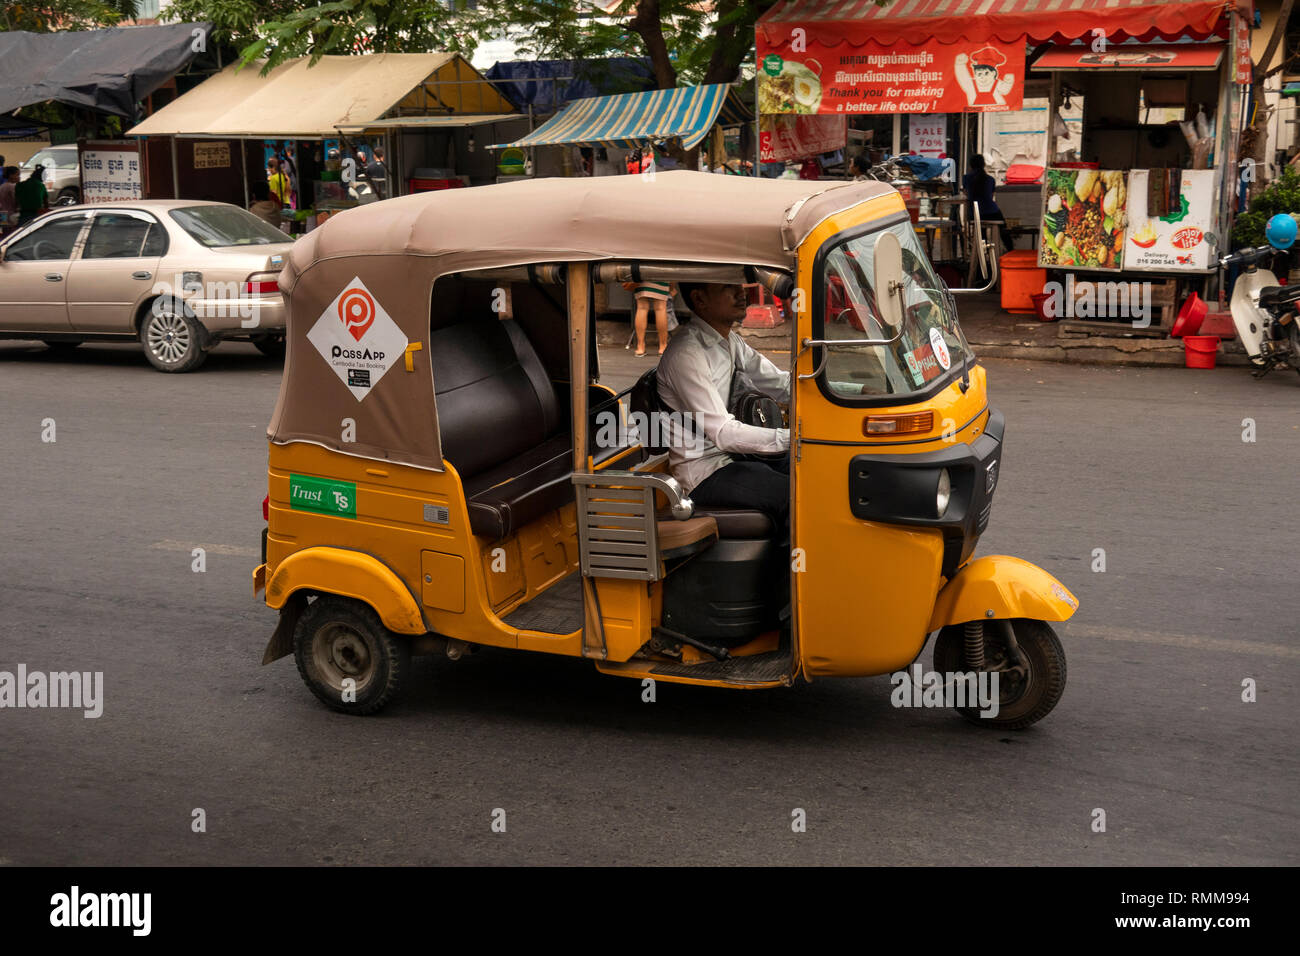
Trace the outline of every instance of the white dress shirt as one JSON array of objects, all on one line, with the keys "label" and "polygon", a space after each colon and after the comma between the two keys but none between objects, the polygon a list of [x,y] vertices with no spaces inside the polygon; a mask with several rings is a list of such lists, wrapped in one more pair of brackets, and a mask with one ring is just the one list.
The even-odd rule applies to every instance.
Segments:
[{"label": "white dress shirt", "polygon": [[691,415],[691,428],[672,415],[662,430],[669,453],[670,468],[674,476],[688,493],[716,471],[733,461],[727,453],[777,453],[789,451],[789,430],[758,427],[740,422],[727,409],[733,375],[739,369],[752,387],[777,400],[789,400],[791,373],[782,371],[731,331],[726,339],[696,316],[673,336],[658,366],[659,397],[670,409]]}]

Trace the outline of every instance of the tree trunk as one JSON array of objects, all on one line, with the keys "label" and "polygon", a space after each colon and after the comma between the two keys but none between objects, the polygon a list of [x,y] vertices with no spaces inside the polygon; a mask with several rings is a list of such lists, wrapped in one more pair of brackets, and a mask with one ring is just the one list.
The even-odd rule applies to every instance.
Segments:
[{"label": "tree trunk", "polygon": [[651,62],[657,88],[662,89],[673,89],[677,84],[677,73],[671,61],[662,29],[659,0],[638,0],[636,12],[627,26],[641,37]]}]

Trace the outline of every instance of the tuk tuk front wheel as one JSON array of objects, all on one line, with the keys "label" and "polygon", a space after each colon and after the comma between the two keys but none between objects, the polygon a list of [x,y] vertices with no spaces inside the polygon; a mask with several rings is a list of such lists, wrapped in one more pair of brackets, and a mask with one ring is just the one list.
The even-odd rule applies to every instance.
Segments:
[{"label": "tuk tuk front wheel", "polygon": [[[1063,694],[1067,673],[1064,651],[1053,629],[1045,622],[1026,619],[1014,619],[1010,621],[988,621],[983,624],[983,653],[986,670],[998,672],[999,707],[996,716],[981,716],[981,707],[954,707],[962,716],[980,726],[1002,730],[1023,729],[1040,720],[1053,710]],[[967,647],[965,625],[949,625],[941,630],[936,641],[934,653],[934,669],[942,674],[965,673],[970,671],[966,658]],[[1021,660],[1017,662],[1006,638],[1004,627],[1010,624]]]},{"label": "tuk tuk front wheel", "polygon": [[330,595],[321,595],[309,604],[300,617],[294,631],[295,660],[304,682],[321,701],[333,709],[347,714],[364,715],[376,713],[397,696],[410,664],[410,643],[388,630],[374,610],[362,602]]}]

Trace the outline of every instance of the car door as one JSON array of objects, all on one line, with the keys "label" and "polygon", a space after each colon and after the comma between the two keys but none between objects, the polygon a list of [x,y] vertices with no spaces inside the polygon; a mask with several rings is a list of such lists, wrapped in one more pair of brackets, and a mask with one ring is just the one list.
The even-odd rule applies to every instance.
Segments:
[{"label": "car door", "polygon": [[16,235],[4,245],[0,271],[0,331],[70,332],[66,301],[67,276],[89,216],[85,210],[45,217],[40,224]]},{"label": "car door", "polygon": [[164,227],[152,215],[136,210],[101,209],[93,212],[90,227],[79,256],[71,265],[67,289],[68,317],[73,331],[134,334],[134,320],[155,285],[160,258],[165,254],[168,240]]}]

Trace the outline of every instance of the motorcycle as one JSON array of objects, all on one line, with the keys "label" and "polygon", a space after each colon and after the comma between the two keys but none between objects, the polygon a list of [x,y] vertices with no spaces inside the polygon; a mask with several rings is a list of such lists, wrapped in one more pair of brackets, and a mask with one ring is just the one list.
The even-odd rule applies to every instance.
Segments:
[{"label": "motorcycle", "polygon": [[1258,266],[1261,259],[1290,247],[1296,236],[1295,224],[1289,217],[1274,217],[1292,222],[1290,229],[1274,231],[1272,221],[1268,231],[1269,245],[1241,249],[1220,259],[1220,268],[1238,265],[1242,268],[1234,286],[1230,307],[1234,325],[1254,368],[1253,375],[1259,379],[1277,366],[1286,364],[1300,373],[1300,321],[1296,320],[1300,301],[1300,285],[1281,286],[1272,271]]}]

